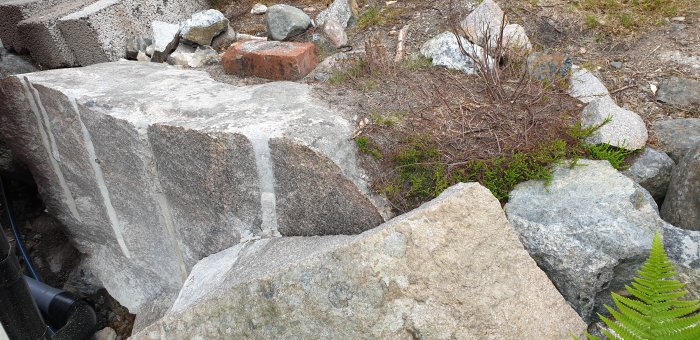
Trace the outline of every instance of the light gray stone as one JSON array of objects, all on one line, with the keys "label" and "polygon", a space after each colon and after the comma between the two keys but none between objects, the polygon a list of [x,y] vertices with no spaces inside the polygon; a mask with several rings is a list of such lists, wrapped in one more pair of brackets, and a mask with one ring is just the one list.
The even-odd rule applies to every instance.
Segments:
[{"label": "light gray stone", "polygon": [[672,170],[676,163],[665,153],[649,147],[646,147],[641,154],[637,155],[632,162],[630,167],[623,172],[623,173],[639,184],[651,194],[657,202],[662,201],[666,194],[671,176]]},{"label": "light gray stone", "polygon": [[266,13],[268,9],[268,7],[263,4],[259,3],[256,3],[251,9],[250,13],[253,14],[257,15],[261,15]]},{"label": "light gray stone", "polygon": [[652,123],[652,128],[656,135],[659,149],[664,151],[677,163],[694,147],[700,144],[700,118],[686,118],[682,119],[672,119],[656,121]]},{"label": "light gray stone", "polygon": [[593,144],[599,144],[603,143],[629,150],[635,150],[643,148],[646,144],[648,137],[648,133],[644,122],[639,115],[634,112],[625,109],[618,106],[610,96],[604,96],[589,103],[584,109],[581,115],[581,122],[583,127],[599,126],[604,123],[607,118],[611,118],[609,122],[603,125],[585,140]]},{"label": "light gray stone", "polygon": [[315,21],[317,26],[323,26],[327,20],[334,20],[340,24],[344,28],[355,24],[358,16],[358,6],[355,0],[334,0],[328,8],[322,11],[316,16]]},{"label": "light gray stone", "polygon": [[460,23],[461,28],[470,40],[475,43],[484,46],[491,38],[500,35],[501,28],[503,25],[504,13],[498,5],[492,0],[484,0]]},{"label": "light gray stone", "polygon": [[211,4],[206,0],[184,0],[180,1],[164,0],[98,0],[92,4],[64,17],[59,20],[58,25],[66,41],[74,53],[78,65],[82,66],[111,61],[116,61],[125,57],[125,48],[127,40],[131,37],[150,33],[152,21],[175,22],[180,22],[190,17],[193,13],[208,8]]},{"label": "light gray stone", "polygon": [[210,9],[202,12],[195,13],[192,17],[181,24],[181,36],[185,41],[203,46],[206,45],[210,45],[214,37],[223,32],[226,31],[229,26],[229,20],[219,11],[214,9]]},{"label": "light gray stone", "polygon": [[[477,45],[472,44],[463,37],[459,38],[464,49],[470,55],[466,55],[460,48],[457,38],[452,32],[447,31],[440,34],[428,41],[421,47],[420,52],[424,57],[431,58],[433,66],[443,66],[451,69],[460,70],[469,74],[473,74],[477,72],[476,68],[477,66],[473,58],[483,58],[483,49]],[[493,59],[488,57],[487,65],[493,65]]]},{"label": "light gray stone", "polygon": [[180,66],[189,66],[190,61],[193,57],[196,50],[195,48],[189,45],[185,44],[179,44],[175,51],[168,56],[167,60],[168,64]]},{"label": "light gray stone", "polygon": [[86,263],[113,296],[134,314],[159,296],[176,292],[194,264],[202,258],[247,240],[283,235],[316,235],[356,233],[373,227],[384,221],[377,208],[384,207],[381,200],[371,195],[363,173],[357,163],[356,149],[351,137],[353,124],[311,96],[311,87],[298,83],[278,82],[248,87],[236,87],[214,81],[204,72],[181,70],[162,64],[124,61],[94,65],[77,69],[59,69],[0,80],[0,134],[33,173],[48,211],[65,225],[81,253],[89,254]]},{"label": "light gray stone", "polygon": [[64,1],[49,7],[42,9],[28,18],[18,23],[17,28],[24,42],[26,42],[26,49],[30,52],[32,59],[45,68],[73,67],[77,65],[73,52],[64,38],[62,33],[58,27],[58,20],[64,16],[76,11],[96,1],[94,0],[77,0],[73,1]]},{"label": "light gray stone", "polygon": [[662,81],[656,94],[656,99],[662,102],[675,105],[700,107],[700,81],[696,80],[674,77]]},{"label": "light gray stone", "polygon": [[603,83],[598,78],[585,68],[581,68],[573,64],[572,69],[573,72],[570,79],[571,83],[569,90],[569,94],[573,97],[576,98],[585,103],[589,103],[597,99],[609,96],[609,92]]},{"label": "light gray stone", "polygon": [[117,336],[116,331],[110,327],[106,327],[96,332],[93,336],[93,340],[116,340]]},{"label": "light gray stone", "polygon": [[520,184],[511,192],[510,199],[505,208],[509,220],[520,236],[522,243],[567,300],[586,321],[593,321],[596,312],[604,312],[603,303],[610,303],[610,291],[618,291],[630,282],[636,270],[648,256],[654,234],[661,230],[669,256],[676,264],[696,273],[700,270],[700,233],[677,228],[663,221],[658,214],[657,205],[647,191],[627,177],[617,171],[606,161],[579,160],[574,166],[564,165],[556,168],[551,183],[546,184],[542,181],[531,181]]},{"label": "light gray stone", "polygon": [[311,20],[309,16],[300,9],[288,5],[280,4],[269,7],[266,16],[268,39],[272,40],[283,41],[303,33],[311,26]]},{"label": "light gray stone", "polygon": [[335,72],[344,72],[349,68],[357,64],[361,59],[365,57],[365,52],[362,50],[357,50],[353,51],[336,53],[328,57],[318,64],[316,68],[303,79],[310,81],[314,80],[319,81],[328,81]]},{"label": "light gray stone", "polygon": [[[532,45],[528,37],[524,28],[518,24],[509,24],[504,27],[502,43],[504,49],[503,53],[512,57],[520,56],[523,57],[527,56],[532,49]],[[492,42],[492,46],[497,46],[497,39],[498,35],[496,35],[496,40]]]},{"label": "light gray stone", "polygon": [[339,48],[347,46],[348,42],[348,38],[346,33],[344,29],[339,22],[334,19],[326,20],[322,27],[323,27],[323,32],[326,37],[331,43],[334,47]]},{"label": "light gray stone", "polygon": [[6,49],[19,53],[25,53],[29,44],[25,42],[19,31],[18,26],[20,22],[41,11],[47,8],[63,2],[65,0],[5,0],[0,2],[0,37]]},{"label": "light gray stone", "polygon": [[219,55],[212,47],[208,46],[199,46],[194,53],[188,62],[188,66],[194,68],[198,68],[219,63],[221,59]]},{"label": "light gray stone", "polygon": [[127,48],[126,57],[129,59],[137,59],[138,53],[140,52],[147,53],[147,48],[152,45],[153,45],[153,41],[150,37],[146,36],[139,36],[128,39],[126,50]]},{"label": "light gray stone", "polygon": [[151,25],[151,35],[153,42],[153,52],[150,59],[155,62],[164,62],[172,51],[174,51],[178,44],[179,40],[180,27],[179,25],[158,21],[154,21]]},{"label": "light gray stone", "polygon": [[698,144],[684,156],[673,170],[670,183],[667,194],[661,209],[661,216],[667,221],[681,228],[700,231],[700,144]]},{"label": "light gray stone", "polygon": [[523,248],[506,219],[499,203],[487,189],[475,183],[456,185],[422,207],[359,236],[298,237],[263,240],[242,244],[205,258],[196,265],[169,314],[153,325],[134,335],[133,339],[240,338],[258,338],[397,339],[409,337],[432,339],[562,339],[585,332],[586,326],[561,296]]},{"label": "light gray stone", "polygon": [[148,54],[142,51],[139,51],[137,54],[136,60],[140,62],[151,62],[151,57],[147,55]]}]

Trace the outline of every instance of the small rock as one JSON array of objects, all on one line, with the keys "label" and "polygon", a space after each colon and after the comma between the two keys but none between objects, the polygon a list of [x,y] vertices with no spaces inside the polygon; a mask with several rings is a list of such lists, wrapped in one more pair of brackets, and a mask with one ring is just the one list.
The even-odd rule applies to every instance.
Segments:
[{"label": "small rock", "polygon": [[237,34],[232,27],[228,24],[228,28],[222,33],[216,36],[212,41],[212,47],[216,50],[224,50],[230,47],[230,45],[237,41]]},{"label": "small rock", "polygon": [[155,49],[154,44],[150,45],[146,48],[145,54],[149,57],[153,56]]},{"label": "small rock", "polygon": [[281,4],[272,6],[268,10],[266,20],[267,23],[268,37],[271,40],[283,41],[303,33],[311,26],[311,20],[309,16],[301,10],[295,7]]},{"label": "small rock", "polygon": [[650,90],[652,93],[652,94],[656,95],[656,94],[658,90],[658,89],[657,85],[653,84],[650,84]]},{"label": "small rock", "polygon": [[622,68],[622,63],[617,61],[616,61],[610,63],[610,66],[616,69],[618,69]]},{"label": "small rock", "polygon": [[116,340],[117,336],[116,331],[110,327],[106,327],[101,330],[97,332],[93,335],[93,340]]},{"label": "small rock", "polygon": [[581,123],[583,127],[597,126],[601,124],[609,117],[611,120],[599,128],[590,136],[585,140],[589,143],[596,144],[606,143],[605,144],[629,150],[636,150],[644,147],[648,138],[648,134],[645,123],[639,115],[634,112],[625,109],[618,106],[611,97],[605,96],[590,102],[584,109],[581,115]]},{"label": "small rock", "polygon": [[139,51],[137,55],[137,61],[142,62],[149,62],[151,61],[151,57],[150,57],[143,52],[144,51]]},{"label": "small rock", "polygon": [[538,52],[533,52],[527,59],[528,71],[531,77],[538,80],[543,80],[547,79],[551,80],[562,79],[569,76],[572,68],[572,60],[571,58],[561,54],[545,54]]},{"label": "small rock", "polygon": [[128,59],[135,60],[137,57],[139,51],[146,52],[147,47],[153,44],[153,40],[146,36],[137,36],[139,37],[134,37],[128,40],[127,41],[127,45],[126,49],[127,51],[126,56]]},{"label": "small rock", "polygon": [[[532,45],[523,27],[517,24],[510,24],[504,27],[502,43],[504,51],[503,50],[504,55],[515,56],[525,56],[532,50]],[[497,36],[493,37],[491,46],[497,46]]]},{"label": "small rock", "polygon": [[213,9],[207,10],[193,14],[191,18],[182,23],[180,27],[180,35],[185,41],[200,45],[211,45],[212,39],[219,34],[228,29],[229,21],[220,11]]},{"label": "small rock", "polygon": [[668,222],[680,228],[691,230],[700,231],[700,142],[682,158],[678,164],[673,170],[667,194],[661,209],[661,216]]},{"label": "small rock", "polygon": [[589,103],[599,98],[608,96],[609,92],[603,83],[594,75],[589,71],[574,65],[572,67],[571,83],[569,93],[572,97],[576,98],[585,103]]},{"label": "small rock", "polygon": [[322,26],[326,20],[334,19],[345,28],[354,24],[356,21],[359,14],[359,9],[356,0],[335,0],[329,7],[321,12],[316,16],[315,21],[318,26]]},{"label": "small rock", "polygon": [[150,59],[155,62],[164,62],[169,54],[177,47],[179,38],[180,27],[177,25],[159,21],[154,21],[151,26],[152,27],[153,47],[153,52]]},{"label": "small rock", "polygon": [[485,45],[485,38],[499,36],[503,23],[504,13],[498,5],[492,0],[484,0],[460,23],[461,27],[467,35],[471,41],[483,46]]},{"label": "small rock", "polygon": [[675,17],[671,18],[671,21],[682,22],[686,21],[685,20],[685,17],[679,16],[681,17]]},{"label": "small rock", "polygon": [[195,68],[203,67],[204,66],[218,63],[220,60],[219,54],[210,46],[199,46],[190,60],[188,62],[188,66]]},{"label": "small rock", "polygon": [[656,121],[652,123],[652,127],[657,137],[658,147],[665,152],[677,163],[694,147],[700,143],[700,118],[687,118],[683,119],[673,119]]},{"label": "small rock", "polygon": [[307,7],[303,8],[303,11],[308,13],[312,13],[316,11],[316,8],[312,7]]},{"label": "small rock", "polygon": [[700,107],[700,81],[689,79],[674,77],[663,80],[660,84],[659,89],[656,94],[656,99],[661,102],[675,105]]},{"label": "small rock", "polygon": [[[473,59],[463,53],[459,46],[457,38],[452,32],[447,31],[440,34],[427,42],[421,47],[420,52],[424,57],[431,58],[433,66],[443,66],[452,69],[460,70],[466,73],[471,74],[476,73],[476,66]],[[463,37],[459,37],[465,50],[478,58],[483,55],[481,47],[471,43]],[[489,57],[487,61],[488,65],[493,65],[493,59]]]},{"label": "small rock", "polygon": [[396,36],[398,33],[398,31],[396,30],[390,30],[388,33],[389,36]]},{"label": "small rock", "polygon": [[342,25],[334,19],[329,19],[324,23],[323,28],[323,32],[326,37],[331,43],[334,47],[339,48],[343,47],[348,45],[348,38],[346,33]]},{"label": "small rock", "polygon": [[183,66],[189,66],[189,62],[193,57],[195,52],[195,48],[191,46],[184,44],[180,44],[175,51],[168,56],[167,60],[168,64],[172,65]]},{"label": "small rock", "polygon": [[252,8],[250,12],[252,14],[257,15],[261,15],[266,13],[268,9],[269,8],[265,5],[260,3],[256,3]]},{"label": "small rock", "polygon": [[351,52],[344,52],[336,53],[320,62],[316,68],[308,75],[306,77],[307,80],[325,81],[329,80],[332,75],[337,72],[344,72],[349,68],[357,64],[365,55],[364,51],[353,51]]},{"label": "small rock", "polygon": [[634,158],[630,167],[623,172],[623,173],[647,190],[657,202],[661,202],[666,194],[671,176],[672,170],[676,163],[665,153],[649,147],[646,147],[643,152]]}]

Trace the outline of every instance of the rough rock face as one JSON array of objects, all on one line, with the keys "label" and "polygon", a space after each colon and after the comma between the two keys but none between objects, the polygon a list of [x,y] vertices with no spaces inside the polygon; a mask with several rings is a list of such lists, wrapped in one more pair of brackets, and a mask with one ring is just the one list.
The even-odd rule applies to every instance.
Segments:
[{"label": "rough rock face", "polygon": [[21,53],[26,52],[26,45],[19,31],[19,23],[33,15],[40,12],[45,9],[63,2],[63,0],[4,0],[0,2],[0,29],[0,40],[2,40],[6,49]]},{"label": "rough rock face", "polygon": [[681,158],[693,148],[700,143],[700,118],[687,118],[683,119],[673,119],[656,121],[651,125],[658,138],[658,144],[659,148],[667,153],[675,162],[679,162]]},{"label": "rough rock face", "polygon": [[236,338],[316,338],[343,339],[416,337],[430,339],[561,339],[583,332],[586,326],[561,296],[523,248],[505,217],[499,203],[486,188],[474,183],[457,185],[445,191],[441,196],[418,209],[358,236],[299,237],[264,240],[242,244],[205,258],[196,265],[168,316],[135,335],[133,339]]},{"label": "rough rock face", "polygon": [[63,1],[53,6],[49,6],[38,11],[33,15],[17,24],[17,28],[21,37],[27,48],[31,53],[32,59],[45,68],[71,67],[77,65],[73,52],[64,37],[58,26],[58,22],[61,18],[74,12],[96,1],[94,0],[75,0],[73,1]]},{"label": "rough rock face", "polygon": [[661,102],[678,105],[700,107],[700,81],[689,79],[674,77],[662,81],[656,94],[656,99]]},{"label": "rough rock face", "polygon": [[585,160],[573,167],[562,166],[555,170],[553,181],[546,187],[542,181],[531,181],[518,185],[511,194],[510,200],[505,209],[509,219],[529,253],[547,274],[565,298],[585,320],[591,321],[597,312],[603,312],[602,304],[610,302],[610,291],[620,290],[630,281],[639,265],[647,258],[654,232],[661,230],[670,259],[690,273],[700,274],[700,233],[676,228],[661,220],[655,203],[647,191],[627,177],[618,172],[606,161],[589,161]]},{"label": "rough rock face", "polygon": [[[451,69],[460,70],[466,73],[471,74],[476,73],[476,66],[473,59],[463,53],[459,46],[459,43],[454,33],[448,31],[440,34],[428,41],[421,47],[420,52],[424,57],[431,58],[433,66],[443,66]],[[483,55],[482,49],[477,45],[472,44],[461,36],[460,39],[465,50],[477,58]],[[490,58],[488,62],[490,66],[493,62]]]},{"label": "rough rock face", "polygon": [[661,216],[667,221],[681,228],[700,231],[700,143],[695,148],[691,150],[684,156],[673,170],[666,199],[665,199],[661,209]]},{"label": "rough rock face", "polygon": [[663,200],[666,194],[671,176],[672,170],[676,163],[665,153],[649,147],[646,147],[643,152],[634,159],[630,167],[623,172],[627,176],[639,184],[651,194],[657,202]]},{"label": "rough rock face", "polygon": [[[68,227],[79,250],[90,255],[88,264],[112,295],[133,312],[165,291],[177,291],[197,260],[243,241],[278,235],[315,235],[356,233],[379,225],[383,219],[371,198],[357,162],[351,123],[311,98],[309,86],[295,83],[279,82],[249,87],[235,87],[213,81],[206,73],[180,70],[156,63],[116,62],[75,69],[62,69],[6,78],[0,81],[0,133],[16,155],[30,167],[49,211]],[[334,187],[319,186],[332,182]]]},{"label": "rough rock face", "polygon": [[607,117],[611,120],[602,126],[586,139],[587,142],[595,144],[603,143],[630,150],[636,150],[644,147],[648,138],[648,134],[645,123],[639,115],[634,112],[625,109],[618,106],[610,96],[604,96],[590,102],[584,109],[581,115],[581,122],[583,127],[598,126],[603,124]]}]

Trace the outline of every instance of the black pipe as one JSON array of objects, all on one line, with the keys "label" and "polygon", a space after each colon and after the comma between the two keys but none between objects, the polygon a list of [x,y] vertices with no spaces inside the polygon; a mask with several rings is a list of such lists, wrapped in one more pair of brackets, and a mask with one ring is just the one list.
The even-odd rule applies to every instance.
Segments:
[{"label": "black pipe", "polygon": [[87,339],[93,335],[96,322],[96,316],[93,308],[73,294],[47,285],[29,277],[25,277],[32,295],[34,298],[40,310],[46,317],[49,324],[59,330],[54,337],[54,339],[61,337],[69,339]]},{"label": "black pipe", "polygon": [[0,232],[0,320],[6,333],[10,339],[26,340],[45,339],[49,339],[48,333],[48,329],[29,291],[27,284],[24,279],[18,260],[8,243],[2,230]]}]

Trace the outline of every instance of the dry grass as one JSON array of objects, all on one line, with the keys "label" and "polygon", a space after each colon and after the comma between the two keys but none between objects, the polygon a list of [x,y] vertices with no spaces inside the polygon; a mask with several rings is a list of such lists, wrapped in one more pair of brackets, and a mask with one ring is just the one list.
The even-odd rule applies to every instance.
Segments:
[{"label": "dry grass", "polygon": [[700,11],[700,3],[696,0],[577,0],[572,3],[571,9],[579,14],[586,27],[590,29],[595,29],[607,34],[626,35],[648,30],[648,28],[664,24],[666,19],[682,15],[695,15]]}]

